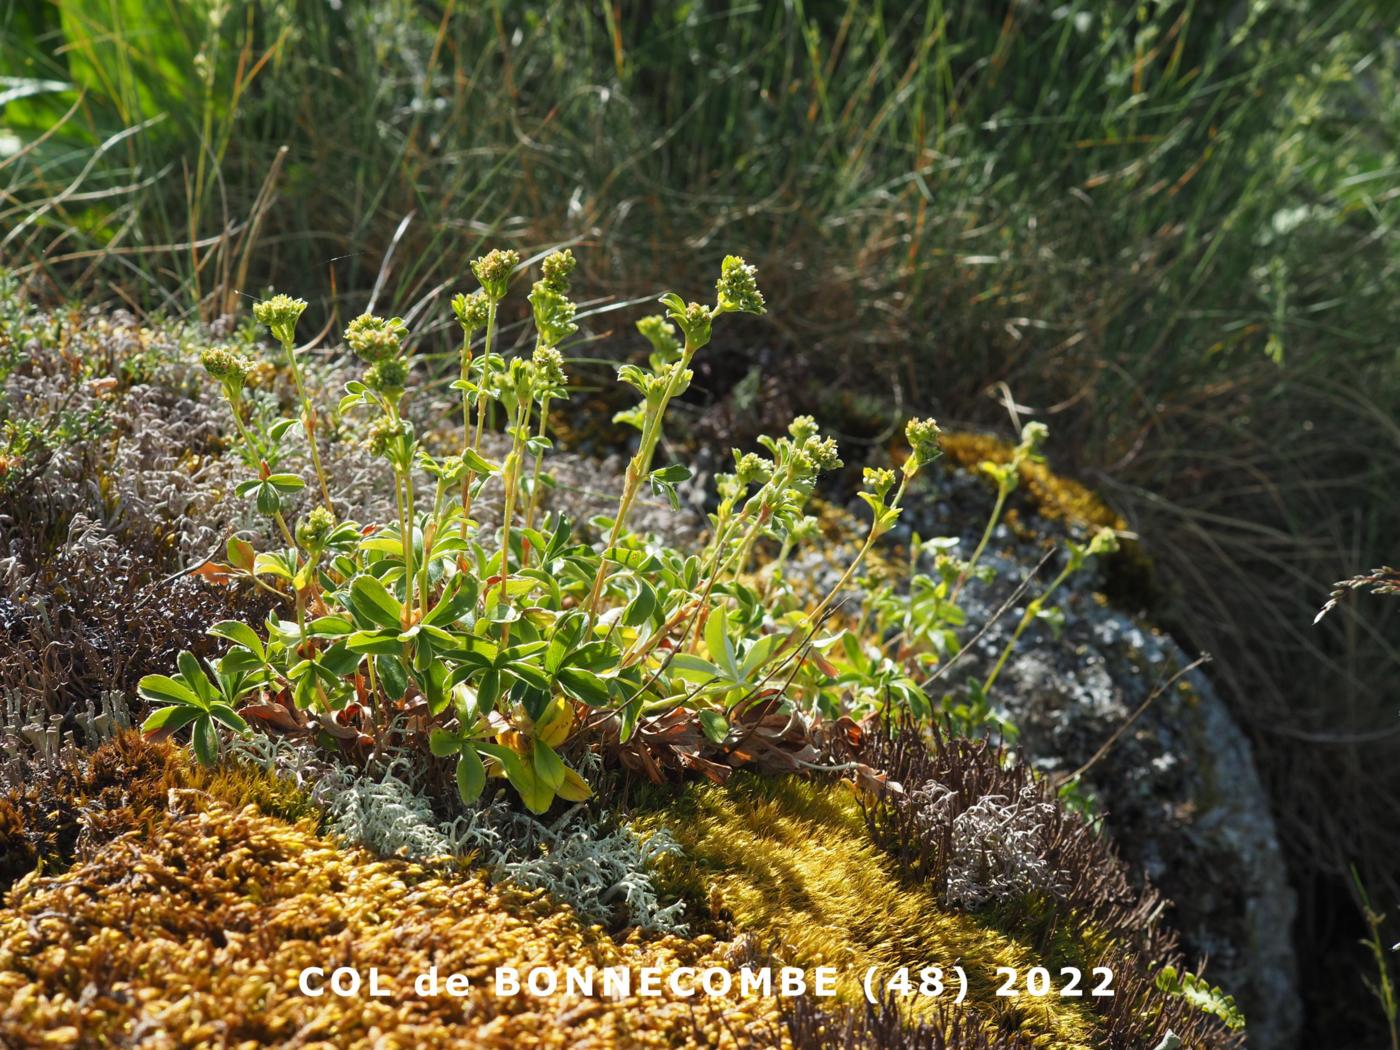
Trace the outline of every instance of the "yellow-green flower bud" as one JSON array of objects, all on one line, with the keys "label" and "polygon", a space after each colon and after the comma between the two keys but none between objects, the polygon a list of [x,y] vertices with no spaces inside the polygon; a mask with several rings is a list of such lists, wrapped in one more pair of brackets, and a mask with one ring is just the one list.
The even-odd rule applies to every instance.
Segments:
[{"label": "yellow-green flower bud", "polygon": [[916,468],[931,462],[943,454],[939,441],[941,429],[932,417],[924,419],[912,419],[907,422],[905,434],[912,450]]},{"label": "yellow-green flower bud", "polygon": [[1021,437],[1021,447],[1027,452],[1033,454],[1039,451],[1048,437],[1049,431],[1047,425],[1039,421],[1030,421],[1023,426]]},{"label": "yellow-green flower bud", "polygon": [[535,282],[529,298],[532,307],[533,317],[540,341],[543,345],[554,346],[577,330],[577,325],[574,321],[576,307],[562,292],[545,281]]},{"label": "yellow-green flower bud", "polygon": [[736,473],[739,480],[742,484],[747,485],[752,483],[765,484],[772,476],[773,465],[771,461],[752,451],[736,457]]},{"label": "yellow-green flower bud", "polygon": [[717,282],[717,306],[720,312],[742,312],[760,315],[765,312],[765,301],[756,284],[756,268],[748,264],[739,256],[726,256],[722,263],[721,275]]},{"label": "yellow-green flower bud", "polygon": [[318,550],[324,546],[331,530],[336,524],[335,516],[326,506],[320,505],[310,511],[297,525],[295,535],[297,543],[309,550]]},{"label": "yellow-green flower bud", "polygon": [[479,290],[469,295],[460,293],[453,298],[451,305],[454,312],[464,333],[469,334],[486,326],[489,314],[489,299],[483,291]]},{"label": "yellow-green flower bud", "polygon": [[406,385],[409,368],[403,357],[388,357],[373,363],[365,373],[364,380],[367,386],[382,394],[400,394]]},{"label": "yellow-green flower bud", "polygon": [[648,340],[658,358],[663,362],[673,360],[681,350],[681,345],[676,336],[676,328],[660,315],[649,315],[638,320],[636,327],[642,336]]},{"label": "yellow-green flower bud", "polygon": [[406,330],[401,320],[397,318],[386,319],[366,312],[349,323],[345,332],[345,343],[362,359],[369,362],[381,361],[396,356],[400,352]]},{"label": "yellow-green flower bud", "polygon": [[394,420],[386,416],[380,416],[371,426],[366,446],[372,454],[381,456],[386,454],[394,443],[409,433],[409,426],[403,420]]},{"label": "yellow-green flower bud", "polygon": [[828,471],[839,469],[843,464],[838,454],[838,446],[835,440],[831,438],[808,441],[805,449],[818,471]]},{"label": "yellow-green flower bud", "polygon": [[200,356],[202,366],[209,375],[222,383],[231,394],[235,394],[242,389],[252,364],[247,358],[233,350],[221,347],[214,347],[203,350]]},{"label": "yellow-green flower bud", "polygon": [[1119,540],[1113,529],[1105,527],[1100,529],[1092,538],[1088,548],[1088,553],[1095,556],[1116,553],[1119,549]]},{"label": "yellow-green flower bud", "polygon": [[519,253],[510,249],[495,249],[471,262],[471,268],[487,296],[498,302],[505,297],[510,277],[520,262]]},{"label": "yellow-green flower bud", "polygon": [[284,344],[293,344],[296,323],[308,305],[305,300],[288,296],[284,294],[277,294],[254,305],[253,310],[255,321],[268,327],[275,339]]},{"label": "yellow-green flower bud", "polygon": [[812,438],[816,437],[819,432],[819,428],[814,418],[809,415],[801,415],[793,419],[788,428],[789,433],[796,444],[802,445]]},{"label": "yellow-green flower bud", "polygon": [[882,499],[893,485],[895,480],[895,475],[892,470],[885,468],[875,468],[865,467],[863,473],[863,481],[866,488]]},{"label": "yellow-green flower bud", "polygon": [[532,362],[536,366],[538,379],[548,388],[555,389],[567,386],[568,378],[564,368],[564,358],[558,350],[551,346],[538,346],[532,356]]},{"label": "yellow-green flower bud", "polygon": [[542,264],[543,282],[562,295],[568,293],[570,276],[576,265],[576,261],[571,250],[565,249],[546,256]]}]

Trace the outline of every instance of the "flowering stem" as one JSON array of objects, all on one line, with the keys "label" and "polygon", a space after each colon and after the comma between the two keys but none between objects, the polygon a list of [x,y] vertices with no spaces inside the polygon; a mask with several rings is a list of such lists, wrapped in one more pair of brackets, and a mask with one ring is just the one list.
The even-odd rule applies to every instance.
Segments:
[{"label": "flowering stem", "polygon": [[972,555],[961,571],[949,597],[950,602],[956,601],[961,590],[970,577],[975,566],[986,548],[999,521],[1006,502],[1012,488],[1007,482],[1001,481],[998,485],[998,494],[991,514],[979,542]]},{"label": "flowering stem", "polygon": [[[476,426],[470,449],[479,455],[485,423],[488,382],[488,377],[485,370],[489,367],[494,340],[497,309],[496,299],[488,299],[486,330],[483,347],[483,369],[476,399]],[[476,476],[475,471],[469,468],[463,481],[462,492],[462,509],[461,538],[466,538],[472,502],[472,489]]]},{"label": "flowering stem", "polygon": [[320,457],[317,442],[317,414],[306,393],[301,373],[296,358],[292,341],[288,340],[282,343],[286,353],[297,392],[303,408],[303,427],[306,432],[312,460],[326,508],[334,512],[327,481]]},{"label": "flowering stem", "polygon": [[[616,546],[643,479],[649,472],[656,445],[659,439],[662,418],[682,376],[688,367],[696,349],[688,337],[682,354],[656,406],[647,413],[638,450],[629,462],[624,481],[624,488],[618,511],[612,526],[605,551]],[[600,562],[593,586],[585,607],[590,615],[595,614],[608,572],[606,553]]]},{"label": "flowering stem", "polygon": [[[809,615],[811,622],[816,623],[836,596],[846,585],[866,555],[883,532],[877,515],[864,543],[836,584]],[[905,472],[902,477],[898,488],[888,506],[891,510],[897,508],[904,493],[911,475]]]},{"label": "flowering stem", "polygon": [[512,427],[513,443],[506,465],[505,474],[505,490],[502,529],[499,600],[503,605],[507,599],[507,585],[509,573],[510,538],[521,462],[525,449],[525,436],[529,426],[532,402],[522,397],[516,409]]},{"label": "flowering stem", "polygon": [[[471,346],[471,334],[464,330],[461,354],[461,379],[464,384],[470,382],[470,367],[473,357]],[[468,389],[463,388],[462,393],[463,437],[463,452],[467,450],[471,437],[471,407]],[[467,533],[467,511],[470,505],[470,473],[463,477],[462,494],[463,517],[460,526],[460,537],[465,541]]]},{"label": "flowering stem", "polygon": [[[542,448],[535,453],[525,524],[526,529],[532,529],[538,504],[539,487],[544,453]],[[543,440],[546,436],[548,421],[548,409],[550,398],[546,396],[541,401],[540,417],[537,437]]]},{"label": "flowering stem", "polygon": [[984,696],[989,693],[1020,638],[1051,596],[1077,567],[1076,562],[1072,559],[1041,594],[1027,605],[1011,637],[1003,648],[996,663],[982,684],[982,692]]}]

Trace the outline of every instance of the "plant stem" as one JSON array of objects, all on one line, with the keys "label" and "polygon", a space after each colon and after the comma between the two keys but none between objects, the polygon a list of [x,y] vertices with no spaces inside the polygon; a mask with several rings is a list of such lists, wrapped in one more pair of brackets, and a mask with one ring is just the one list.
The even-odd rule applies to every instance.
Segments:
[{"label": "plant stem", "polygon": [[411,623],[415,580],[414,542],[415,524],[415,504],[411,465],[404,472],[405,499],[406,505],[407,529],[404,538],[405,580],[406,593],[404,605],[405,627]]},{"label": "plant stem", "polygon": [[506,464],[504,506],[503,510],[499,600],[503,605],[506,601],[509,566],[511,526],[515,506],[521,459],[525,450],[525,436],[529,426],[532,403],[528,398],[522,398],[515,411],[515,417],[511,426],[513,444]]},{"label": "plant stem", "polygon": [[[856,569],[882,533],[879,529],[879,519],[872,521],[871,528],[864,543],[837,583],[809,615],[809,620],[815,624],[835,597],[849,581]],[[889,505],[890,509],[897,508],[906,489],[910,475],[904,474],[894,496]]]},{"label": "plant stem", "polygon": [[[542,448],[535,454],[525,524],[525,528],[531,530],[534,526],[534,520],[539,500],[538,495],[544,452]],[[541,402],[540,415],[537,437],[542,440],[546,437],[548,421],[548,409],[550,398],[544,397]]]},{"label": "plant stem", "polygon": [[283,343],[297,391],[303,410],[303,426],[307,436],[314,468],[319,484],[324,503],[327,509],[334,512],[327,481],[320,457],[317,442],[317,417],[316,412],[305,391],[303,380],[296,359],[293,343],[288,341]]},{"label": "plant stem", "polygon": [[979,542],[972,555],[961,571],[949,597],[950,602],[956,600],[962,588],[970,577],[974,567],[987,546],[998,522],[1010,490],[1005,484],[999,484],[997,498],[990,516]]},{"label": "plant stem", "polygon": [[[679,379],[686,371],[695,351],[688,338],[681,356],[655,408],[647,414],[638,451],[629,462],[626,473],[623,492],[605,550],[615,547],[621,535],[626,518],[630,511],[643,479],[649,472],[656,445],[659,439],[662,419],[673,396]],[[607,575],[606,552],[600,562],[593,586],[585,606],[587,612],[594,616]]]},{"label": "plant stem", "polygon": [[1020,638],[1048,599],[1078,566],[1071,559],[1041,595],[1029,602],[1011,637],[1003,648],[996,663],[981,686],[984,696],[989,692],[1005,665]]},{"label": "plant stem", "polygon": [[[476,400],[476,426],[470,449],[479,455],[485,421],[488,383],[486,369],[490,367],[495,331],[497,304],[494,299],[488,299],[486,332],[483,347],[483,369]],[[466,538],[472,502],[471,488],[476,478],[475,471],[469,468],[462,484],[462,507],[461,538]],[[467,436],[464,432],[464,451]]]}]

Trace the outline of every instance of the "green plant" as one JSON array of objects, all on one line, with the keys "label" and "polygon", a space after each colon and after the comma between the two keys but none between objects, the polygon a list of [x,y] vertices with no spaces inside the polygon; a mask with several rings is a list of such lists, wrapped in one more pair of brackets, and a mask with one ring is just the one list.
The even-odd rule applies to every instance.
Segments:
[{"label": "green plant", "polygon": [[1184,999],[1200,1010],[1221,1019],[1232,1030],[1244,1029],[1246,1021],[1231,996],[1202,978],[1185,970],[1178,971],[1174,966],[1165,966],[1156,974],[1156,987],[1160,990]]},{"label": "green plant", "polygon": [[[1391,972],[1391,967],[1382,938],[1381,929],[1385,916],[1375,910],[1358,873],[1353,866],[1352,871],[1353,885],[1367,930],[1367,936],[1364,942],[1373,959],[1377,974],[1375,984],[1367,979],[1366,983],[1375,996],[1388,1028],[1391,1050],[1400,1049],[1400,1006]],[[1400,949],[1400,944],[1391,948],[1392,952]]]},{"label": "green plant", "polygon": [[[410,385],[403,321],[365,314],[350,322],[344,341],[367,365],[362,379],[349,382],[339,410],[369,410],[367,447],[387,463],[395,491],[396,520],[380,523],[341,522],[324,502],[289,526],[282,511],[305,485],[300,475],[276,472],[293,419],[249,420],[243,385],[252,363],[242,353],[217,346],[202,353],[203,366],[225,395],[250,477],[235,490],[275,522],[285,547],[260,552],[236,536],[227,542],[227,562],[209,568],[214,577],[249,580],[293,611],[292,619],[269,613],[263,636],[246,625],[224,621],[210,632],[232,644],[207,670],[185,652],[177,676],[143,678],[141,695],[162,706],[146,726],[164,734],[192,725],[197,755],[207,763],[217,755],[216,721],[242,732],[247,718],[354,752],[410,741],[454,763],[461,799],[477,799],[492,775],[504,777],[532,812],[546,811],[556,797],[580,801],[591,791],[575,765],[585,751],[605,745],[640,755],[648,746],[638,727],[689,723],[723,759],[740,761],[755,720],[863,715],[892,703],[928,719],[934,709],[914,676],[929,665],[927,644],[959,620],[953,597],[976,562],[946,562],[940,583],[915,577],[911,614],[896,626],[887,593],[873,596],[875,640],[831,622],[861,561],[898,520],[902,496],[923,467],[942,453],[934,421],[912,419],[906,429],[911,449],[898,471],[867,468],[861,497],[872,512],[869,530],[837,581],[820,595],[754,564],[765,544],[777,543],[780,559],[816,534],[806,507],[820,475],[841,465],[836,446],[807,415],[793,420],[786,435],[759,439],[767,454],[734,451],[735,470],[717,478],[718,501],[708,541],[693,553],[658,545],[628,530],[628,515],[643,484],[673,498],[688,469],[653,466],[667,407],[691,379],[690,364],[719,315],[763,309],[754,269],[733,255],[724,261],[713,306],[663,296],[670,318],[649,317],[638,326],[654,348],[650,366],[623,365],[618,377],[643,395],[633,415],[641,432],[600,550],[579,541],[568,518],[539,512],[550,402],[569,396],[559,344],[576,331],[568,288],[572,253],[550,254],[530,294],[537,342],[530,356],[502,357],[491,346],[493,311],[505,297],[519,258],[498,250],[476,261],[481,291],[453,301],[461,330],[462,442],[446,455],[429,450],[403,412]],[[258,308],[296,375],[293,335],[299,302],[279,295]],[[470,516],[488,485],[497,491],[504,511],[494,535]],[[484,433],[499,410],[509,447],[500,463],[482,455]],[[1103,544],[1073,549],[1056,585]],[[315,412],[298,380],[302,425],[313,440]],[[421,475],[435,479],[430,499],[416,489]],[[473,335],[486,329],[484,350],[474,355]]]}]

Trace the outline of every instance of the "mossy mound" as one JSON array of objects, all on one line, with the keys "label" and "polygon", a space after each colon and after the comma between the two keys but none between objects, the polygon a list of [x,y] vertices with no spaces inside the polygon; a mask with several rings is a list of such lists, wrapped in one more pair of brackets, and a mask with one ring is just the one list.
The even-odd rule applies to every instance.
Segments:
[{"label": "mossy mound", "polygon": [[[710,937],[614,940],[542,894],[491,887],[482,872],[382,860],[319,835],[312,817],[290,822],[251,805],[235,809],[214,790],[169,785],[165,763],[157,763],[137,803],[107,812],[101,842],[86,828],[75,862],[60,876],[31,872],[8,891],[0,924],[0,1042],[99,1045],[465,1045],[481,1047],[650,1047],[731,1045],[752,1028],[757,1046],[776,1030],[772,1000],[708,1002],[670,996],[585,999],[570,995],[498,997],[490,980],[495,967],[661,967],[726,965],[723,946]],[[390,998],[304,996],[297,987],[303,967],[375,966]],[[440,974],[465,973],[472,985],[466,997],[418,997],[413,980],[435,964]]]},{"label": "mossy mound", "polygon": [[962,965],[969,979],[965,1009],[986,1018],[990,1031],[1015,1032],[1035,1046],[1070,1048],[1096,1046],[1096,1019],[1082,999],[999,997],[997,967],[1012,967],[1020,974],[1046,962],[1031,945],[1008,936],[972,914],[947,907],[926,888],[903,878],[894,859],[874,846],[847,785],[738,775],[725,786],[695,785],[678,801],[645,817],[641,823],[667,827],[685,849],[685,857],[662,860],[663,874],[679,890],[707,905],[712,918],[772,948],[787,964],[836,967],[838,998],[851,1006],[863,1001],[862,978],[871,965],[887,980],[902,967],[912,968],[915,988],[920,967],[942,967],[949,990],[942,999],[910,995],[904,1012],[912,1021],[932,1018],[957,992],[953,966]]}]

